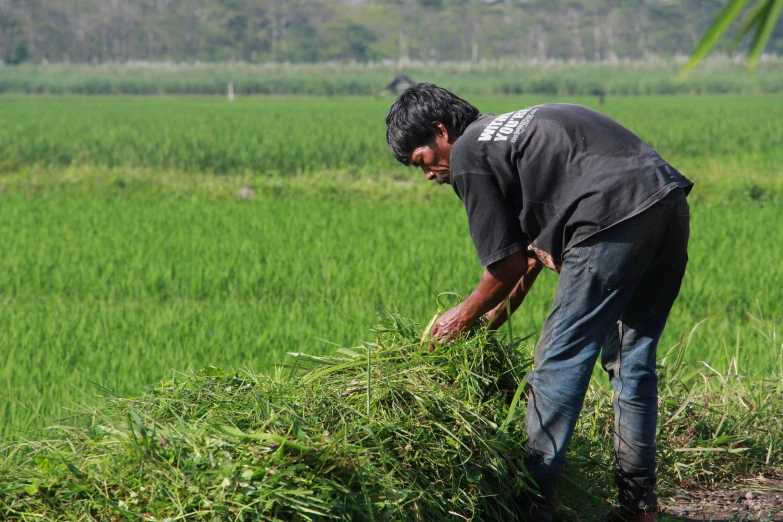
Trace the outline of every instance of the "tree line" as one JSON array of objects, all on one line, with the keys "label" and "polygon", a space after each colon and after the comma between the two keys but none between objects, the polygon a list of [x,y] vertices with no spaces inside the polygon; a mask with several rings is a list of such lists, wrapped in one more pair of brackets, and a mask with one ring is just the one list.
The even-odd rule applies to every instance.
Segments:
[{"label": "tree line", "polygon": [[[7,65],[27,62],[188,61],[300,62],[397,60],[476,61],[486,59],[609,61],[620,59],[646,59],[690,53],[725,2],[720,0],[0,0],[0,57]],[[783,31],[779,23],[766,50],[780,54],[783,50]]]}]

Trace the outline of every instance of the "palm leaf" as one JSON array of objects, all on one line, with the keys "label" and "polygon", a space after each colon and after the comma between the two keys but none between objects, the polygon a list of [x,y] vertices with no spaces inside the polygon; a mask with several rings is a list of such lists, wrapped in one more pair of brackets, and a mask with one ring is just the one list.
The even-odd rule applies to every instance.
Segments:
[{"label": "palm leaf", "polygon": [[770,7],[775,0],[762,0],[764,1],[757,2],[744,19],[737,34],[732,40],[727,49],[729,52],[733,52],[745,36],[755,27],[758,32],[759,28],[764,22]]},{"label": "palm leaf", "polygon": [[[729,52],[734,50],[743,38],[753,30],[754,32],[748,57],[747,70],[751,71],[756,67],[766,45],[769,40],[783,9],[783,0],[758,0],[743,20],[738,32],[728,47]],[[677,78],[677,82],[682,83],[695,68],[709,53],[735,20],[739,17],[749,0],[731,0],[721,12],[707,31]]]},{"label": "palm leaf", "polygon": [[783,6],[783,0],[768,1],[769,7],[763,23],[760,22],[759,29],[755,35],[751,46],[751,50],[748,57],[748,70],[752,71],[756,66],[777,22]]},{"label": "palm leaf", "polygon": [[706,33],[694,51],[690,59],[681,72],[677,79],[678,83],[684,81],[695,68],[709,53],[724,34],[732,23],[736,20],[749,0],[731,0],[721,12]]}]

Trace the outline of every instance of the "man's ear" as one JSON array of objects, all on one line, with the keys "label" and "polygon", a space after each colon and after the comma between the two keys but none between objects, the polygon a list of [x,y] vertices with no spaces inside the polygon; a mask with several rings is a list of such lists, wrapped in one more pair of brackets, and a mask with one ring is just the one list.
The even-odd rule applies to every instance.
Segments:
[{"label": "man's ear", "polygon": [[432,123],[433,130],[436,138],[440,138],[444,139],[451,144],[451,136],[447,128],[442,122],[436,121]]}]

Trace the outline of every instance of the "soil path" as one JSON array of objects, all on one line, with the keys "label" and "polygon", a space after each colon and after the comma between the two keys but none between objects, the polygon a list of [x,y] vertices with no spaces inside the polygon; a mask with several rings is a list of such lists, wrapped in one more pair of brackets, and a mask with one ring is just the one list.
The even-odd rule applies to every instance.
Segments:
[{"label": "soil path", "polygon": [[717,487],[701,490],[682,490],[669,497],[661,497],[660,502],[663,508],[660,521],[703,522],[783,522],[783,477],[761,477],[751,480],[742,482],[730,487]]}]

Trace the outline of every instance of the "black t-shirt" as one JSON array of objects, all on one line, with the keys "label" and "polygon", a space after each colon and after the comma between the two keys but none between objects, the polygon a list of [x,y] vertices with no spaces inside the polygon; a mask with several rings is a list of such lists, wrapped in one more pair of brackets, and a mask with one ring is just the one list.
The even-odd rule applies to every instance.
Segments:
[{"label": "black t-shirt", "polygon": [[690,192],[692,183],[667,163],[648,145],[634,134],[604,114],[582,106],[567,104],[545,104],[497,116],[490,114],[481,115],[453,144],[450,159],[451,185],[466,207],[470,231],[482,266],[487,266],[522,249],[530,248],[550,268],[558,270],[564,252],[581,240],[645,210],[679,186]]}]

